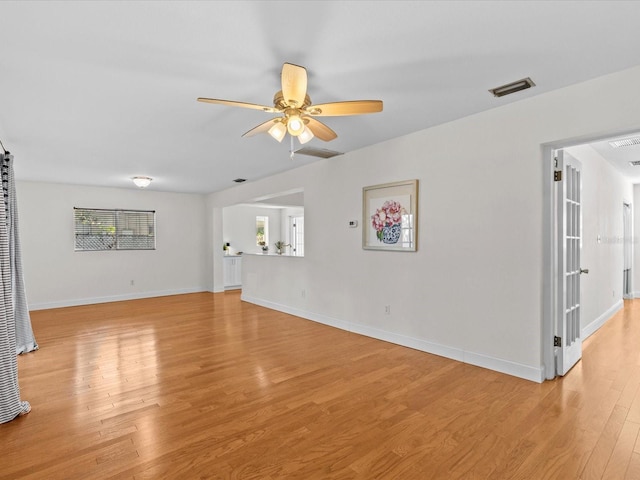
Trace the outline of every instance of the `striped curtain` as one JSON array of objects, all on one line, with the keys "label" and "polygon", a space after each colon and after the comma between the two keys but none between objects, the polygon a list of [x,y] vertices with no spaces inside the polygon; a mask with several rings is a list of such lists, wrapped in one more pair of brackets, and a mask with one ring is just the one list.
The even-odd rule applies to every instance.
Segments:
[{"label": "striped curtain", "polygon": [[[27,401],[21,401],[18,383],[16,335],[16,318],[14,306],[13,279],[11,253],[12,249],[10,237],[10,220],[7,215],[11,210],[6,202],[13,197],[5,192],[5,208],[0,208],[0,423],[8,422],[18,416],[29,412],[31,407]],[[12,170],[11,161],[12,157],[6,154],[2,157],[2,182],[4,191],[5,179],[8,188],[12,182],[13,175],[8,173]],[[9,165],[5,177],[5,164]],[[15,252],[15,245],[12,250]]]},{"label": "striped curtain", "polygon": [[16,328],[16,353],[20,354],[29,352],[38,349],[32,328],[25,292],[18,227],[18,221],[17,202],[12,155],[5,154],[1,165],[2,185],[5,203],[7,229],[8,227],[12,295]]}]

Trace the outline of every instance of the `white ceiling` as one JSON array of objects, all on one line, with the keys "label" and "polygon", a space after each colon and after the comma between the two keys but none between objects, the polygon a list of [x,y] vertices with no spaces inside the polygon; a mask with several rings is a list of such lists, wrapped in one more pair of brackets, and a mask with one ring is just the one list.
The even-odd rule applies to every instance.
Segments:
[{"label": "white ceiling", "polygon": [[632,166],[629,162],[636,161],[640,161],[640,145],[625,146],[619,147],[613,147],[609,141],[622,139],[637,138],[640,136],[640,131],[634,135],[627,134],[627,135],[618,136],[601,141],[595,142],[590,144],[600,155],[616,167],[624,176],[628,178],[634,183],[640,183],[640,166]]},{"label": "white ceiling", "polygon": [[[314,103],[360,99],[383,99],[383,113],[349,117],[326,117],[322,120],[339,134],[330,144],[314,139],[307,145],[346,152],[575,83],[640,64],[640,2],[588,1],[407,2],[365,1],[102,2],[12,1],[0,1],[0,141],[14,154],[17,179],[135,188],[129,179],[136,174],[154,177],[150,190],[206,193],[232,187],[235,178],[257,179],[318,160],[301,154],[290,160],[288,137],[281,145],[266,135],[241,139],[241,134],[269,118],[264,112],[196,102],[200,96],[271,105],[274,93],[280,89],[280,71],[284,61],[306,66],[309,78],[308,92]],[[530,76],[538,86],[498,100],[487,89]]]}]

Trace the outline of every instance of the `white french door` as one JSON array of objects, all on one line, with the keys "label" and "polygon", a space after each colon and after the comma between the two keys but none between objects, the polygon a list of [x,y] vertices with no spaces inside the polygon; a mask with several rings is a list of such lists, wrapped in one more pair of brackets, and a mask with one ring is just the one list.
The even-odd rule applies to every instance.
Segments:
[{"label": "white french door", "polygon": [[556,182],[555,202],[556,206],[556,252],[557,256],[556,269],[556,314],[554,343],[557,375],[564,375],[582,358],[580,276],[589,271],[581,268],[582,221],[581,198],[581,165],[579,161],[559,149],[556,153],[556,175],[560,177]]},{"label": "white french door", "polygon": [[304,216],[298,216],[296,217],[290,217],[290,223],[291,227],[290,240],[293,255],[298,256],[304,256]]}]

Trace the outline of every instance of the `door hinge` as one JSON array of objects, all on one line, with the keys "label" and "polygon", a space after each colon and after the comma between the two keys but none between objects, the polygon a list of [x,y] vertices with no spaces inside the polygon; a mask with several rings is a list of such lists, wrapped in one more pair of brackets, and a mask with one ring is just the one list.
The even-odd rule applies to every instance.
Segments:
[{"label": "door hinge", "polygon": [[562,181],[562,170],[557,170],[555,171],[554,172],[554,181],[559,182],[557,181]]},{"label": "door hinge", "polygon": [[554,347],[562,347],[562,338],[557,336],[554,336]]}]

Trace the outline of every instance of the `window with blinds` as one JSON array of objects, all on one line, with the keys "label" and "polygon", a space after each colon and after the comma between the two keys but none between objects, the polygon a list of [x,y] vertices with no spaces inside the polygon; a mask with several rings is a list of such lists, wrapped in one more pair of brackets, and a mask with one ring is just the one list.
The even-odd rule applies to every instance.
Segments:
[{"label": "window with blinds", "polygon": [[75,228],[75,251],[128,250],[155,250],[155,211],[94,209],[88,208],[74,208]]}]

